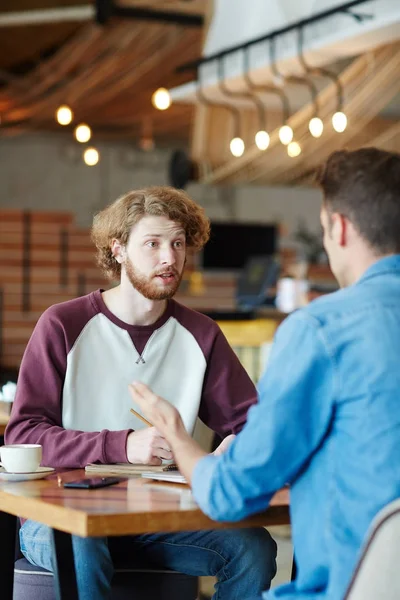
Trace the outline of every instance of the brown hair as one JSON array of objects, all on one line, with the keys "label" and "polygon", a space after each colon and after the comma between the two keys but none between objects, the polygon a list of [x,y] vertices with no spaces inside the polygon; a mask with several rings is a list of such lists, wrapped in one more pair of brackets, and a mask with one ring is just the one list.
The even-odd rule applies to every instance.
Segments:
[{"label": "brown hair", "polygon": [[325,205],[329,213],[337,212],[348,218],[363,238],[376,253],[381,254],[400,252],[400,153],[388,152],[371,147],[352,151],[336,151],[330,156],[325,164],[320,167],[316,178],[323,191]]},{"label": "brown hair", "polygon": [[172,221],[180,223],[185,230],[187,247],[196,251],[200,250],[209,239],[210,227],[209,220],[206,216],[203,209],[190,198],[184,191],[166,186],[156,186],[137,190],[133,190],[122,196],[95,215],[91,232],[92,239],[97,249],[97,263],[105,274],[112,279],[120,277],[121,265],[116,261],[111,251],[111,246],[113,239],[117,239],[123,245],[127,245],[132,227],[144,216],[165,216]]}]

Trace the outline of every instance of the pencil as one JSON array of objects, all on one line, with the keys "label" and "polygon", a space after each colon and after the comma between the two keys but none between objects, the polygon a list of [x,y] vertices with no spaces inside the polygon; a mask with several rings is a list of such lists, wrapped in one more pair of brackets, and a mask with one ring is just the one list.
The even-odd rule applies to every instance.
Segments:
[{"label": "pencil", "polygon": [[130,412],[132,413],[139,419],[149,427],[150,427],[154,426],[147,420],[133,409],[131,407]]},{"label": "pencil", "polygon": [[[147,420],[133,409],[131,407],[130,412],[132,413],[139,419],[149,427],[153,427],[153,425]],[[173,463],[171,464],[166,466],[161,470],[166,471],[177,471],[178,469],[177,465]]]}]

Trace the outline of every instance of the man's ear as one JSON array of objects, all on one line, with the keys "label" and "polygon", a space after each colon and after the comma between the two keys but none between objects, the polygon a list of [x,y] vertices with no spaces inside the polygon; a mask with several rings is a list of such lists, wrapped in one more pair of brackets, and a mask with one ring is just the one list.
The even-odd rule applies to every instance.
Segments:
[{"label": "man's ear", "polygon": [[332,237],[337,244],[342,247],[346,246],[348,243],[348,222],[346,218],[342,214],[338,213],[333,213],[331,216],[331,221],[332,225],[331,230]]},{"label": "man's ear", "polygon": [[125,247],[121,244],[119,240],[115,239],[113,239],[111,245],[111,251],[113,255],[117,262],[121,264],[124,262],[125,258]]}]

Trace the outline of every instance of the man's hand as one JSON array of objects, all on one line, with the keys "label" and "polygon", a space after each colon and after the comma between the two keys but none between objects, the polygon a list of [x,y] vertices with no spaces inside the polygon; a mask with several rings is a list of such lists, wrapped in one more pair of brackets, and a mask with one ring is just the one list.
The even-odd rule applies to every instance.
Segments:
[{"label": "man's hand", "polygon": [[142,413],[154,426],[158,430],[159,434],[167,439],[170,434],[175,435],[181,432],[185,432],[185,428],[179,413],[175,407],[167,401],[156,395],[143,383],[135,382],[128,386],[133,400],[140,408]]},{"label": "man's hand", "polygon": [[186,478],[189,484],[191,484],[192,474],[197,462],[206,455],[206,454],[192,438],[186,430],[178,410],[167,401],[156,395],[145,385],[141,383],[135,382],[129,385],[129,390],[134,401],[140,408],[142,413],[155,427],[149,429],[156,429],[163,438],[167,441],[176,461],[180,471]]},{"label": "man's hand", "polygon": [[162,459],[172,459],[173,455],[165,439],[155,427],[149,427],[145,429],[132,432],[127,436],[126,452],[129,463],[135,463],[151,465],[158,465],[162,464]]},{"label": "man's hand", "polygon": [[218,456],[223,454],[228,448],[236,436],[235,434],[231,434],[224,438],[223,440],[220,444],[212,453],[214,456]]}]

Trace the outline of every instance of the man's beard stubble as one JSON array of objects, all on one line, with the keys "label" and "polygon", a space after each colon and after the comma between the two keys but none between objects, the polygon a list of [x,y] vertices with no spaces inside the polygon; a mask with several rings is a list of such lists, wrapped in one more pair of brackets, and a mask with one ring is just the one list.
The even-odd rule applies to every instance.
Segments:
[{"label": "man's beard stubble", "polygon": [[167,269],[175,275],[174,283],[167,287],[161,288],[153,281],[154,277],[153,276],[147,277],[140,273],[134,266],[131,260],[127,258],[125,265],[126,274],[131,284],[141,295],[150,300],[167,300],[172,298],[178,290],[183,274],[183,269],[180,275],[173,267]]}]

